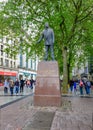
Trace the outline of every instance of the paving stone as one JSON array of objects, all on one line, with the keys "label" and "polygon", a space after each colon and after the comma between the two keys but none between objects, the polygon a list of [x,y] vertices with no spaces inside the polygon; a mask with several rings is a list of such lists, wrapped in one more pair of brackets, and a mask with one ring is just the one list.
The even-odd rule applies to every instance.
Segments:
[{"label": "paving stone", "polygon": [[34,117],[32,121],[29,121],[28,125],[27,123],[26,126],[22,129],[25,130],[33,130],[31,129],[36,130],[50,130],[50,129],[54,115],[56,113],[52,112],[42,112],[41,111],[37,112],[34,116]]},{"label": "paving stone", "polygon": [[65,110],[67,111],[64,112],[60,110],[61,111],[56,111],[56,112],[52,125],[51,130],[58,130],[56,129],[61,130],[92,130],[92,121],[93,105],[93,98],[89,99],[90,98],[86,99],[88,98],[71,98],[73,97],[69,98],[68,97],[66,98],[65,96],[65,102],[66,100],[66,99],[70,101],[71,101],[72,107],[73,108],[68,110],[70,111]]},{"label": "paving stone", "polygon": [[[69,102],[69,101],[71,102],[71,106],[70,107],[68,106],[68,109],[64,110],[63,108],[50,108],[52,107],[44,108],[40,107],[40,108],[32,106],[31,105],[33,101],[33,97],[29,97],[25,99],[24,99],[10,105],[5,107],[5,108],[0,109],[0,130],[4,130],[8,127],[9,129],[9,126],[12,130],[16,130],[18,128],[22,128],[22,130],[92,130],[93,124],[92,118],[93,112],[93,98],[89,98],[71,97],[62,97],[63,102],[64,100]],[[69,104],[68,103],[64,103],[67,105]],[[45,121],[42,120],[44,119]],[[28,125],[28,129],[27,127]],[[51,124],[48,124],[49,123]]]}]

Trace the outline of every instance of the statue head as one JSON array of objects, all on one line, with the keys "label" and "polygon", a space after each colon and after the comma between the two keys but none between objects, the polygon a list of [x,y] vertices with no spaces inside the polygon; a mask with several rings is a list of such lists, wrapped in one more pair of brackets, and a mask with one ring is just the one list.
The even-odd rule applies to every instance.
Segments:
[{"label": "statue head", "polygon": [[47,21],[45,24],[45,27],[46,29],[49,28],[49,25]]}]

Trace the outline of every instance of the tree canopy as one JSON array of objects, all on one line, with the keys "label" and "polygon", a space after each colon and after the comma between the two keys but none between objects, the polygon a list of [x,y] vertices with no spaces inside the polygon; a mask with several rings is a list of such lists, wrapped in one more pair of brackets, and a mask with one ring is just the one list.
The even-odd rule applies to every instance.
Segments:
[{"label": "tree canopy", "polygon": [[93,53],[92,51],[93,47],[93,28],[92,30],[93,24],[93,1],[91,0],[85,1],[87,0],[50,0],[35,0],[31,1],[27,0],[9,0],[6,4],[2,5],[2,10],[0,10],[0,35],[4,37],[5,35],[7,38],[7,44],[10,39],[12,42],[12,46],[8,44],[7,45],[7,49],[5,50],[9,52],[10,46],[12,47],[12,52],[16,55],[19,51],[20,46],[22,46],[22,50],[24,54],[28,48],[29,50],[29,56],[33,56],[31,55],[36,54],[42,59],[43,53],[44,53],[43,44],[37,45],[36,42],[40,35],[44,27],[44,22],[49,22],[50,26],[54,29],[55,37],[55,48],[54,46],[56,60],[58,61],[60,69],[60,73],[63,73],[65,85],[63,86],[66,86],[68,81],[68,75],[67,68],[68,66],[70,70],[70,72],[75,64],[76,63],[80,63],[85,60],[86,57]]}]

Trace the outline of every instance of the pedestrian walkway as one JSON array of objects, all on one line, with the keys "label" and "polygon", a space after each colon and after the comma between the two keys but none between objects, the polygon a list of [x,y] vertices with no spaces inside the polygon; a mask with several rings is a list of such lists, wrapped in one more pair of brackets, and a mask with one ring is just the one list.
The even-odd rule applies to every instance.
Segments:
[{"label": "pedestrian walkway", "polygon": [[25,96],[32,94],[33,94],[33,90],[29,89],[31,88],[26,88],[25,86],[24,91],[23,93],[18,93],[16,96],[15,92],[13,96],[10,95],[10,93],[6,94],[4,94],[3,88],[1,89],[0,94],[0,106],[1,106],[8,103],[18,100],[24,97]]},{"label": "pedestrian walkway", "polygon": [[[73,97],[62,97],[62,106],[60,107],[37,107],[33,105],[33,96],[30,95],[22,100],[19,100],[19,101],[0,109],[0,130],[19,130],[17,129],[24,130],[92,130],[93,126],[93,116],[92,118],[93,112],[93,98],[89,98]],[[50,121],[50,122],[47,121],[51,120]],[[49,123],[49,125],[46,124]],[[47,113],[49,114],[46,114]]]},{"label": "pedestrian walkway", "polygon": [[[27,94],[33,91],[32,89],[28,87],[29,88],[25,87],[24,86],[24,91],[20,93],[20,89],[19,92],[17,95],[29,95]],[[8,90],[8,94],[4,94],[4,87],[1,87],[0,90],[0,96],[6,96],[10,95],[10,90]],[[14,89],[14,94],[12,95],[16,95],[16,94]]]},{"label": "pedestrian walkway", "polygon": [[86,97],[93,98],[93,87],[91,90],[90,94],[86,94],[86,92],[84,88],[83,89],[83,94],[81,96],[80,92],[79,87],[78,85],[77,91],[74,91],[74,88],[72,92],[69,90],[68,89],[68,93],[64,94],[61,95],[66,97],[68,96],[71,97],[84,97],[85,98]]},{"label": "pedestrian walkway", "polygon": [[[65,96],[65,105],[63,105],[63,109],[58,110],[56,111],[54,119],[52,123],[51,130],[93,130],[93,98],[66,98]],[[69,104],[70,102],[70,106]]]}]

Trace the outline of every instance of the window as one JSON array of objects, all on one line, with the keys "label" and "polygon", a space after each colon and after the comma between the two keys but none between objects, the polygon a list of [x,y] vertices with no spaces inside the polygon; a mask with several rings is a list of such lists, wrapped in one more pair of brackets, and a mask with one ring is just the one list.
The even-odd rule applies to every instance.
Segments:
[{"label": "window", "polygon": [[16,65],[14,61],[14,66],[16,69]]},{"label": "window", "polygon": [[8,59],[9,55],[7,52],[5,55]]},{"label": "window", "polygon": [[1,57],[3,54],[3,50],[1,50]]},{"label": "window", "polygon": [[16,59],[16,55],[14,55],[14,61]]},{"label": "window", "polygon": [[0,65],[3,66],[3,58],[1,58],[0,61]]},{"label": "window", "polygon": [[36,71],[36,60],[34,63],[34,68]]},{"label": "window", "polygon": [[10,57],[12,60],[13,55],[11,52]]},{"label": "window", "polygon": [[1,45],[1,50],[3,50],[3,45]]},{"label": "window", "polygon": [[9,60],[5,59],[5,66],[8,67],[9,67]]},{"label": "window", "polygon": [[13,66],[13,62],[11,60],[10,65],[11,69]]},{"label": "window", "polygon": [[23,65],[23,58],[21,53],[20,55],[20,67],[24,66]]},{"label": "window", "polygon": [[0,49],[1,53],[1,57],[3,54],[3,45],[1,45],[1,51]]},{"label": "window", "polygon": [[33,67],[32,64],[32,58],[31,61],[31,69]]},{"label": "window", "polygon": [[26,59],[26,68],[28,68],[28,59]]}]

